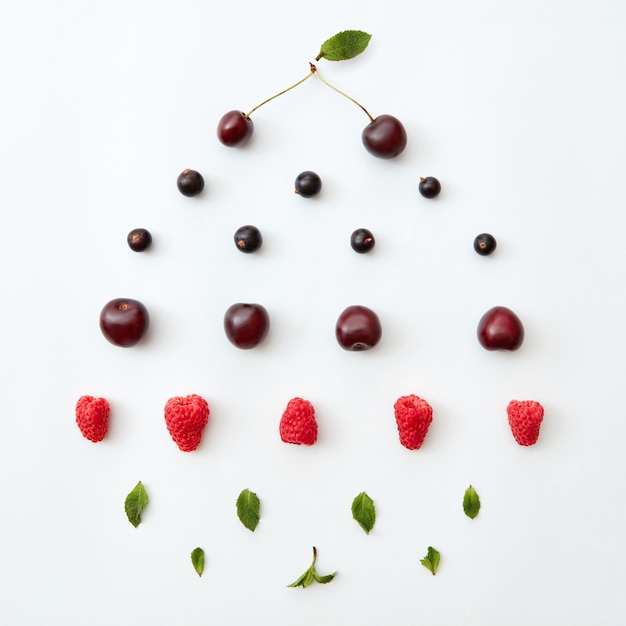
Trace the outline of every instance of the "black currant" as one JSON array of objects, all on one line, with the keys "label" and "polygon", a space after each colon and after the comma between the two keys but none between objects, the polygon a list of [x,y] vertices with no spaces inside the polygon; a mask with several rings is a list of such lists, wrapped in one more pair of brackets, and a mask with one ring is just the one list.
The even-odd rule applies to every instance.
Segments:
[{"label": "black currant", "polygon": [[236,230],[234,236],[234,240],[236,245],[239,250],[245,253],[252,253],[258,250],[262,244],[262,236],[260,230],[256,227],[252,225],[245,225]]},{"label": "black currant", "polygon": [[318,174],[312,171],[304,171],[297,176],[295,182],[295,193],[306,198],[314,196],[320,192],[322,185],[321,179]]},{"label": "black currant", "polygon": [[422,196],[429,199],[434,198],[439,194],[441,190],[441,186],[440,182],[437,178],[430,176],[420,178],[419,187],[419,191]]},{"label": "black currant", "polygon": [[203,191],[205,184],[202,175],[196,171],[188,168],[179,174],[177,181],[177,186],[180,193],[188,197],[192,197],[198,195]]},{"label": "black currant", "polygon": [[372,250],[375,245],[375,240],[371,231],[365,228],[359,228],[352,233],[350,241],[352,249],[358,253],[366,253]]},{"label": "black currant", "polygon": [[474,249],[479,255],[486,256],[491,254],[495,251],[497,244],[496,240],[491,234],[487,233],[481,233],[475,237],[474,242]]},{"label": "black currant", "polygon": [[130,231],[127,236],[127,242],[132,251],[141,252],[146,250],[152,245],[152,237],[150,232],[143,228],[137,228]]}]

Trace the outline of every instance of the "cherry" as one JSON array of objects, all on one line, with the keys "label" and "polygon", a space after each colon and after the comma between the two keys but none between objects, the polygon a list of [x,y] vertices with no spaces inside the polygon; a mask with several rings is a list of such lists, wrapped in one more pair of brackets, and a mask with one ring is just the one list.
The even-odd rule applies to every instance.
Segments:
[{"label": "cherry", "polygon": [[262,306],[258,304],[244,303],[235,303],[228,308],[224,316],[224,328],[227,337],[232,344],[241,349],[250,349],[255,347],[267,336],[269,329],[269,316],[266,309]]},{"label": "cherry", "polygon": [[362,133],[362,141],[366,149],[373,155],[380,158],[388,159],[393,158],[400,154],[405,149],[407,142],[407,134],[405,129],[401,122],[393,116],[384,114],[379,116],[371,121],[364,129]]},{"label": "cherry", "polygon": [[130,231],[127,236],[127,242],[132,251],[139,252],[144,251],[150,247],[152,243],[152,237],[150,232],[143,228],[137,228]]},{"label": "cherry", "polygon": [[320,176],[312,171],[308,170],[300,173],[295,180],[295,193],[303,197],[307,198],[315,196],[321,191],[322,183]]},{"label": "cherry", "polygon": [[258,250],[262,244],[262,236],[260,230],[256,227],[252,225],[246,225],[241,227],[235,232],[234,237],[235,244],[240,251],[246,253],[252,253]]},{"label": "cherry", "polygon": [[193,197],[199,194],[203,191],[205,184],[202,175],[196,171],[188,168],[179,174],[177,181],[177,185],[179,192],[188,197]]},{"label": "cherry", "polygon": [[254,126],[252,119],[241,111],[236,110],[232,110],[223,115],[219,121],[217,128],[217,136],[221,143],[229,147],[235,147],[243,145],[253,134]]},{"label": "cherry", "polygon": [[128,298],[118,298],[110,301],[104,306],[100,314],[100,327],[103,334],[108,341],[117,346],[124,347],[131,347],[138,343],[146,333],[149,325],[149,315],[145,306],[139,301]]},{"label": "cherry", "polygon": [[473,245],[474,249],[478,254],[482,256],[486,256],[491,254],[495,251],[497,244],[496,240],[491,234],[487,233],[482,233],[475,237]]},{"label": "cherry", "polygon": [[380,321],[376,313],[367,307],[359,305],[354,305],[346,308],[340,315],[337,321],[335,330],[336,338],[340,346],[349,351],[360,351],[367,350],[377,345],[381,338],[382,332]]},{"label": "cherry", "polygon": [[520,319],[514,312],[506,307],[500,306],[496,306],[487,311],[480,319],[477,330],[478,341],[484,348],[491,351],[498,350],[512,351],[518,349],[522,344],[524,337],[524,329]]},{"label": "cherry", "polygon": [[440,194],[441,190],[441,186],[440,181],[436,178],[432,176],[428,176],[426,177],[421,177],[418,187],[420,194],[424,197],[430,199],[434,198]]},{"label": "cherry", "polygon": [[350,242],[353,250],[359,253],[366,253],[372,250],[375,244],[375,240],[371,231],[365,228],[359,228],[352,233]]}]

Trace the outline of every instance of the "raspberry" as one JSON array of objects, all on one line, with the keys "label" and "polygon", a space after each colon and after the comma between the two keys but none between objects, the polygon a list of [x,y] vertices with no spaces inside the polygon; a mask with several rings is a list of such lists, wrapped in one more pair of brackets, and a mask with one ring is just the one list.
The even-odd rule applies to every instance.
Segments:
[{"label": "raspberry", "polygon": [[507,407],[508,420],[513,435],[518,444],[524,446],[530,446],[537,442],[539,435],[540,427],[544,414],[544,408],[539,402],[528,400],[524,401],[512,400]]},{"label": "raspberry", "polygon": [[410,450],[415,450],[420,448],[425,438],[432,419],[432,407],[424,400],[413,394],[398,398],[394,405],[394,411],[399,434],[400,442],[404,447]]},{"label": "raspberry", "polygon": [[316,421],[314,407],[309,401],[296,397],[289,401],[285,410],[282,415],[279,428],[281,440],[287,443],[307,445],[312,445],[316,442],[317,438],[318,429]]},{"label": "raspberry", "polygon": [[165,406],[165,420],[170,435],[181,451],[187,452],[195,450],[199,446],[204,428],[207,424],[210,412],[207,402],[200,395],[192,394],[185,397],[173,397],[168,400]]},{"label": "raspberry", "polygon": [[80,430],[84,437],[93,442],[101,442],[107,434],[110,411],[110,406],[107,400],[103,398],[98,398],[88,395],[84,395],[79,398],[76,405],[76,422]]}]

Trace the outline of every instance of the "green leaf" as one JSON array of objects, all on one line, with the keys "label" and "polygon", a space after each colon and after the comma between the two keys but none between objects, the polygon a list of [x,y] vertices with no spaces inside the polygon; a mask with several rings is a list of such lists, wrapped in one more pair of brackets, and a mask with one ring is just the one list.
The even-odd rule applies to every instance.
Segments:
[{"label": "green leaf", "polygon": [[353,517],[359,524],[367,534],[371,531],[375,524],[376,516],[374,504],[372,500],[365,492],[362,492],[355,497],[352,503],[352,513]]},{"label": "green leaf", "polygon": [[466,515],[472,519],[473,519],[477,516],[480,509],[480,500],[478,495],[474,488],[470,485],[466,490],[464,495],[463,502],[463,508]]},{"label": "green leaf", "polygon": [[315,581],[322,584],[330,583],[338,572],[326,575],[319,575],[316,571],[315,566],[317,555],[317,551],[315,547],[313,547],[313,559],[311,565],[301,576],[288,586],[294,588],[300,586],[304,588],[308,587]]},{"label": "green leaf", "polygon": [[322,58],[332,61],[338,61],[350,59],[358,55],[364,51],[368,45],[372,35],[359,30],[346,30],[338,33],[324,42],[321,46],[315,61],[318,61]]},{"label": "green leaf", "polygon": [[336,572],[326,575],[318,575],[318,574],[314,572],[314,577],[317,583],[325,584],[328,583],[332,581],[336,575]]},{"label": "green leaf", "polygon": [[440,560],[440,554],[437,550],[432,547],[428,547],[427,555],[420,561],[422,565],[428,569],[435,576]]},{"label": "green leaf", "polygon": [[203,572],[205,561],[205,554],[203,548],[197,547],[192,551],[191,556],[191,561],[194,568],[198,575],[201,576]]},{"label": "green leaf", "polygon": [[259,523],[260,517],[260,500],[256,494],[245,488],[240,494],[236,503],[238,517],[244,526],[253,532]]},{"label": "green leaf", "polygon": [[147,493],[141,481],[140,480],[127,496],[125,502],[125,511],[129,521],[136,528],[141,522],[141,513],[149,501]]}]

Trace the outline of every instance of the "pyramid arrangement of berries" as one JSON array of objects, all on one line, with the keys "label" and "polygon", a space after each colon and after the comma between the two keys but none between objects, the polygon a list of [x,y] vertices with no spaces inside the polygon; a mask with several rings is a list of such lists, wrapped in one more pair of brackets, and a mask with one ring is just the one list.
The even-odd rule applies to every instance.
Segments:
[{"label": "pyramid arrangement of berries", "polygon": [[[254,132],[253,113],[263,105],[301,85],[313,77],[352,102],[365,113],[369,120],[360,137],[368,153],[382,159],[393,159],[402,154],[407,144],[407,133],[401,121],[388,113],[373,117],[364,106],[326,80],[320,73],[316,64],[322,60],[341,61],[353,58],[367,49],[371,36],[363,31],[352,30],[341,32],[325,41],[306,75],[295,83],[245,112],[237,109],[225,113],[217,124],[217,138],[226,147],[243,147]],[[165,429],[181,452],[190,453],[199,449],[209,422],[210,411],[208,402],[198,394],[169,397],[164,408]],[[101,332],[109,343],[120,348],[130,348],[141,343],[149,330],[151,319],[146,306],[134,298],[116,298],[105,304],[100,313],[99,324]],[[240,350],[254,350],[268,339],[270,327],[270,314],[263,304],[252,302],[235,302],[224,311],[222,331],[230,344]],[[336,318],[334,333],[338,346],[346,351],[361,352],[375,349],[383,339],[383,324],[375,311],[359,303],[344,308]],[[389,409],[388,423],[395,424],[400,445],[406,450],[416,452],[425,444],[434,413],[432,405],[415,393],[400,396]],[[477,326],[477,341],[485,350],[510,352],[520,349],[524,339],[524,327],[519,317],[508,307],[496,306],[484,313]],[[306,447],[318,444],[318,423],[315,408],[310,400],[297,396],[288,401],[277,423],[277,433],[283,443]],[[515,441],[522,447],[537,443],[544,412],[540,403],[532,400],[512,400],[506,408],[507,419]],[[107,435],[111,410],[107,399],[84,395],[76,403],[75,421],[83,437],[95,443],[102,442]],[[264,245],[261,229],[251,223],[234,228],[232,244],[238,252],[252,255]],[[260,520],[260,500],[256,493],[244,488],[237,499],[237,514],[245,527],[254,532]],[[376,517],[373,500],[363,491],[352,502],[352,515],[367,535],[372,531]],[[184,197],[198,197],[205,190],[205,179],[199,171],[186,167],[176,178],[177,189]],[[140,480],[126,498],[125,509],[129,520],[136,528],[141,522],[141,513],[149,502],[145,487]],[[315,171],[306,170],[296,175],[293,192],[301,198],[311,198],[321,193],[323,181]],[[375,247],[375,236],[368,228],[358,228],[349,236],[349,244],[356,254],[370,253]],[[143,253],[152,246],[152,235],[146,228],[136,228],[127,234],[128,247],[134,252]],[[327,583],[334,579],[335,573],[320,576],[315,569],[317,549],[313,548],[313,563],[290,587],[308,587],[312,582]],[[439,196],[442,190],[441,182],[434,176],[419,177],[417,189],[422,197],[431,200]],[[489,233],[479,233],[471,244],[479,256],[490,256],[496,251],[496,238]],[[471,520],[477,516],[481,504],[475,489],[470,486],[465,493],[462,509]],[[439,567],[440,553],[430,545],[421,563],[434,575]],[[192,563],[199,576],[203,573],[205,562],[204,550],[199,547],[191,552]]]}]

